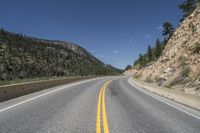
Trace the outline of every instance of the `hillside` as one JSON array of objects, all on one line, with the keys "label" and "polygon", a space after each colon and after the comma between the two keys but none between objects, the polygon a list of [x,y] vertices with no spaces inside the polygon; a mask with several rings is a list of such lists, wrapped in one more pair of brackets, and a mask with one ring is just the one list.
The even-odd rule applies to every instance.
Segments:
[{"label": "hillside", "polygon": [[200,95],[200,7],[197,7],[191,15],[187,17],[175,31],[166,44],[166,45],[159,59],[146,65],[147,66],[143,68],[136,72],[137,74],[137,78],[139,78],[150,83],[155,83],[160,86],[165,86],[165,87],[177,89],[191,94]]},{"label": "hillside", "polygon": [[19,34],[11,33],[2,29],[1,28],[0,35],[0,80],[8,80],[30,78],[46,77],[59,76],[74,76],[83,75],[81,76],[90,75],[114,75],[120,73],[120,70],[113,67],[105,64],[96,58],[88,52],[83,48],[77,45],[70,42],[45,40],[29,37]]}]

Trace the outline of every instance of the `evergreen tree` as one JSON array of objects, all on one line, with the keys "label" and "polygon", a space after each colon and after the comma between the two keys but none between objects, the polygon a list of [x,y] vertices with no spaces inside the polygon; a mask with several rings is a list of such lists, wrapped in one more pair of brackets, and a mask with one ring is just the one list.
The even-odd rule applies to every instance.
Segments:
[{"label": "evergreen tree", "polygon": [[154,59],[154,55],[153,50],[149,44],[148,46],[148,54],[147,52],[148,58],[148,62],[155,60]]},{"label": "evergreen tree", "polygon": [[164,22],[162,27],[163,27],[162,35],[163,33],[163,35],[166,39],[167,40],[170,38],[174,31],[174,29],[173,25],[169,22]]},{"label": "evergreen tree", "polygon": [[163,45],[158,38],[156,41],[155,52],[155,56],[157,60],[159,58],[161,54],[163,49]]},{"label": "evergreen tree", "polygon": [[139,65],[140,65],[141,68],[144,64],[144,56],[141,54],[139,54],[139,58],[134,62],[134,66]]},{"label": "evergreen tree", "polygon": [[199,3],[200,1],[200,0],[184,0],[182,4],[179,5],[179,7],[182,11],[183,15],[182,19],[180,21],[184,20],[184,19],[190,15],[195,9],[197,7],[197,3]]},{"label": "evergreen tree", "polygon": [[131,65],[127,65],[125,69],[126,70],[130,70],[132,68]]},{"label": "evergreen tree", "polygon": [[143,55],[141,54],[139,54],[139,62],[143,62],[144,60]]},{"label": "evergreen tree", "polygon": [[2,41],[4,34],[4,29],[2,27],[0,30],[0,38]]}]

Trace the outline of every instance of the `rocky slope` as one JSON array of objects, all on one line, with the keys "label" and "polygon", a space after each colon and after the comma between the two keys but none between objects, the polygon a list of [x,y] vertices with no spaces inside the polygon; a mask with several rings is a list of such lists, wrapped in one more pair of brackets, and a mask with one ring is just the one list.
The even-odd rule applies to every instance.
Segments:
[{"label": "rocky slope", "polygon": [[28,78],[48,77],[57,76],[62,76],[95,75],[112,75],[120,73],[120,70],[113,67],[105,64],[96,58],[88,52],[83,48],[77,45],[70,42],[58,41],[53,41],[33,38],[24,36],[24,35],[12,33],[6,31],[2,29],[0,32],[0,80],[8,80]]},{"label": "rocky slope", "polygon": [[197,7],[197,8],[189,17],[185,19],[182,23],[176,30],[167,43],[165,48],[160,58],[155,62],[148,65],[137,72],[137,77],[140,77],[141,79],[146,81],[150,83],[156,83],[157,85],[164,86],[169,88],[173,88],[178,89],[187,93],[195,94],[196,95],[200,95],[200,7]]}]

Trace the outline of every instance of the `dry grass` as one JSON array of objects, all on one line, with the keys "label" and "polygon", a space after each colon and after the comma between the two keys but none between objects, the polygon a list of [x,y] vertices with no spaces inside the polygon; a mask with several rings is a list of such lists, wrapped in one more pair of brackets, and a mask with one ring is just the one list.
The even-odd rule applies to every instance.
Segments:
[{"label": "dry grass", "polygon": [[15,84],[24,83],[36,81],[47,80],[56,79],[60,79],[65,78],[67,77],[63,77],[59,76],[61,77],[43,77],[35,78],[31,79],[31,78],[24,79],[20,79],[10,80],[0,81],[0,86],[6,85],[10,85]]}]

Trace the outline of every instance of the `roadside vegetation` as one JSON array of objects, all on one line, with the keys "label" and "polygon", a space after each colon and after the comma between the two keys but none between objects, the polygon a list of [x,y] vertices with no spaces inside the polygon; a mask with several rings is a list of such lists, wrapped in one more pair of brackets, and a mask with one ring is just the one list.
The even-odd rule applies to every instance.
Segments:
[{"label": "roadside vegetation", "polygon": [[198,41],[195,46],[195,48],[194,46],[192,50],[194,54],[200,54],[200,43]]},{"label": "roadside vegetation", "polygon": [[140,74],[135,74],[134,77],[136,79],[140,79],[142,76],[141,72]]},{"label": "roadside vegetation", "polygon": [[189,76],[190,72],[190,67],[188,66],[184,67],[183,67],[181,72],[181,76],[185,78]]},{"label": "roadside vegetation", "polygon": [[11,80],[5,80],[0,82],[0,86],[7,85],[16,84],[28,82],[31,82],[45,80],[58,79],[67,78],[63,76],[59,76],[61,77],[46,77],[32,78],[19,79]]}]

